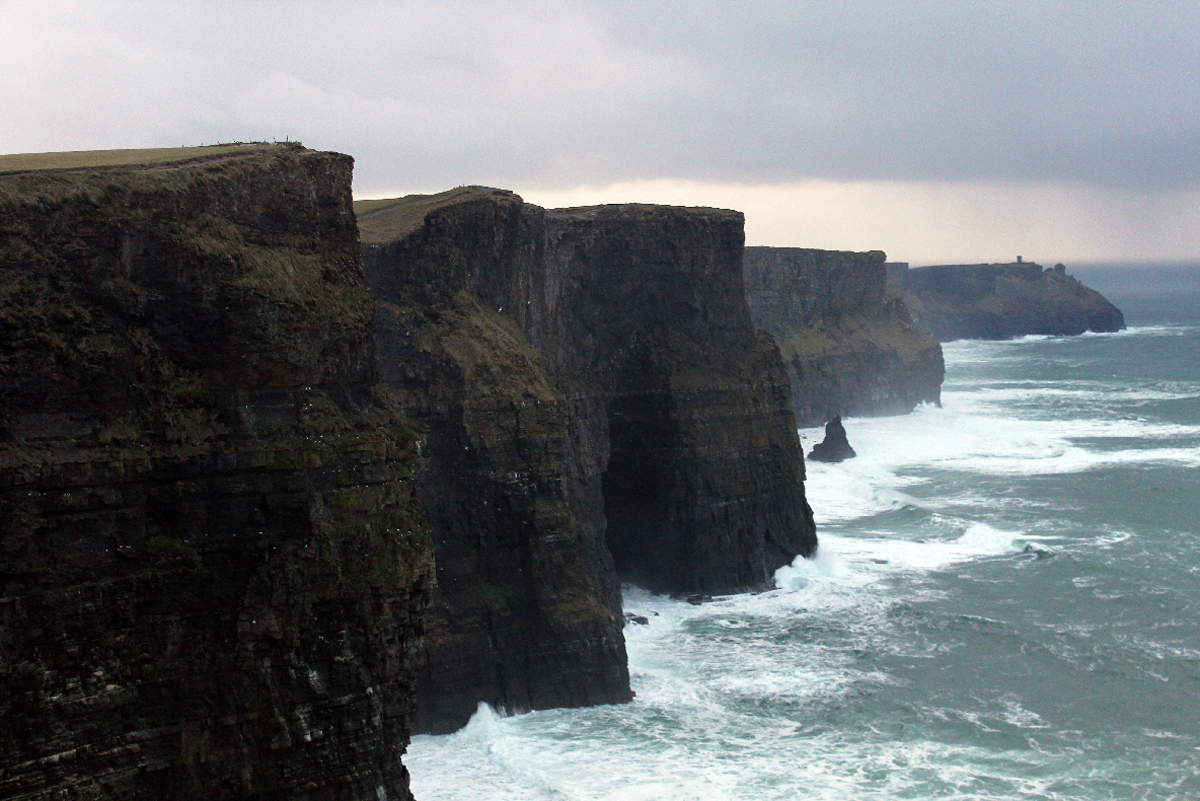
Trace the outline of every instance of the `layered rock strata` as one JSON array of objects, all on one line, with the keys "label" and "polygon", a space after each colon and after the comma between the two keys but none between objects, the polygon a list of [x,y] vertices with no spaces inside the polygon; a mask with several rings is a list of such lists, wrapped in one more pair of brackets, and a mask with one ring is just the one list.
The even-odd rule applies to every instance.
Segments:
[{"label": "layered rock strata", "polygon": [[957,339],[1005,339],[1028,335],[1077,335],[1086,331],[1111,332],[1125,329],[1123,314],[1098,292],[1085,286],[1067,273],[1063,264],[1044,269],[1034,262],[1019,262],[1007,264],[949,265],[914,268],[901,264],[889,266],[889,283],[905,300],[915,320],[928,329],[943,343]]},{"label": "layered rock strata", "polygon": [[776,568],[815,549],[814,525],[803,491],[803,464],[779,352],[770,338],[754,329],[745,300],[742,276],[743,218],[738,212],[631,205],[550,211],[547,217],[548,280],[540,301],[545,313],[522,321],[560,386],[578,387],[599,400],[607,419],[608,461],[603,473],[603,501],[608,524],[606,538],[619,574],[648,588],[676,593],[721,592],[769,585]]},{"label": "layered rock strata", "polygon": [[939,343],[912,320],[903,300],[889,290],[883,252],[843,252],[796,248],[746,247],[744,258],[747,297],[754,322],[777,341],[786,366],[795,416],[800,426],[821,426],[835,415],[868,416],[907,414],[922,402],[938,404],[945,366]]},{"label": "layered rock strata", "polygon": [[421,489],[437,542],[439,589],[430,628],[430,663],[418,700],[419,726],[439,732],[462,724],[480,701],[524,709],[628,699],[617,575],[665,592],[720,591],[768,585],[776,568],[815,548],[812,518],[802,493],[803,466],[779,356],[771,340],[753,330],[744,301],[740,272],[743,220],[733,212],[636,206],[546,211],[504,191],[466,188],[440,195],[359,204],[366,269],[381,301],[379,351],[384,377],[404,400],[404,410],[447,446],[427,452],[430,468]]},{"label": "layered rock strata", "polygon": [[129,154],[145,166],[12,172],[0,176],[0,656],[0,798],[13,798],[410,799],[402,762],[432,575],[432,548],[412,490],[416,435],[376,376],[373,305],[362,271],[350,194],[352,159],[290,146],[247,146],[169,155]]},{"label": "layered rock strata", "polygon": [[505,237],[522,226],[523,207],[509,195],[470,192],[439,212],[437,199],[402,210],[417,216],[417,229],[398,239],[385,228],[403,212],[363,220],[363,259],[378,301],[378,351],[382,377],[395,391],[407,415],[426,431],[419,493],[436,541],[438,584],[428,626],[429,663],[417,693],[417,727],[422,731],[447,732],[464,726],[480,701],[515,711],[630,701],[631,697],[622,630],[619,590],[603,540],[603,526],[573,510],[571,486],[589,479],[579,469],[587,443],[571,440],[571,404],[551,384],[541,361],[511,318],[478,300],[471,275],[531,259],[530,241]]}]

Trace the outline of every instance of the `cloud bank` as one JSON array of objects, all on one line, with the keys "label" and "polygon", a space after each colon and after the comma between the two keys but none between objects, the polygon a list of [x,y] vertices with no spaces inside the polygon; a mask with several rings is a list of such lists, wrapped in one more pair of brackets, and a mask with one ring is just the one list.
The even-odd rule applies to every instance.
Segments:
[{"label": "cloud bank", "polygon": [[[0,152],[176,145],[287,138],[356,156],[356,193],[377,196],[475,183],[511,187],[527,195],[604,196],[604,187],[691,186],[694,200],[757,186],[777,204],[820,187],[838,197],[858,195],[865,220],[850,247],[867,247],[873,225],[910,250],[917,241],[900,233],[914,215],[893,213],[890,222],[868,208],[899,202],[942,216],[926,225],[987,247],[1004,246],[1028,222],[1030,238],[1045,240],[1047,210],[1064,209],[1058,222],[1086,242],[1089,217],[1105,240],[1104,254],[1200,255],[1195,214],[1200,175],[1200,5],[1193,2],[794,2],[449,2],[437,3],[257,2],[0,4],[0,24],[7,47],[0,52]],[[999,198],[1008,204],[988,222],[984,211]]]}]

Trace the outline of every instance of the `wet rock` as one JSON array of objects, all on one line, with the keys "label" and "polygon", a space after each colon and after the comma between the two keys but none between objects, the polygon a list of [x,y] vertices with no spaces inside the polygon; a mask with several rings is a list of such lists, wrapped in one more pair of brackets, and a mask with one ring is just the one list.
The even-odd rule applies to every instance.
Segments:
[{"label": "wet rock", "polygon": [[856,453],[849,443],[840,416],[835,416],[826,424],[824,440],[813,448],[807,458],[815,461],[836,463],[847,459],[856,457]]}]

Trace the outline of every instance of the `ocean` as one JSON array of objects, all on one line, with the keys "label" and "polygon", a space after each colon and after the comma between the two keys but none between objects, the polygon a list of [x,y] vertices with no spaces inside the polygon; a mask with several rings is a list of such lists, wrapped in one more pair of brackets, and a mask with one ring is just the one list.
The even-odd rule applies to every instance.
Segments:
[{"label": "ocean", "polygon": [[[947,344],[943,404],[901,417],[845,420],[857,458],[833,466],[809,462],[806,488],[818,521],[819,553],[778,571],[776,591],[723,598],[697,606],[627,587],[625,608],[651,621],[625,628],[635,699],[630,705],[512,715],[485,707],[455,735],[414,737],[406,759],[418,801],[541,799],[640,801],[819,799],[1200,799],[1200,268],[1095,267],[1071,271],[1123,309],[1129,330],[1115,334]],[[820,429],[802,429],[806,452],[820,438]]]}]

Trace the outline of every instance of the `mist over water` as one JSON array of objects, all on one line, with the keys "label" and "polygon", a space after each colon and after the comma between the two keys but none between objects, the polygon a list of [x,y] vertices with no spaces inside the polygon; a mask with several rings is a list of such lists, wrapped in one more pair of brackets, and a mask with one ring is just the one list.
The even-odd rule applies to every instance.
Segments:
[{"label": "mist over water", "polygon": [[[630,705],[507,716],[484,707],[461,733],[416,737],[407,757],[417,799],[898,799],[1200,799],[1200,387],[1200,282],[1149,270],[1119,285],[1084,276],[1125,311],[1130,330],[1118,334],[949,344],[942,408],[925,407],[906,417],[845,420],[857,458],[837,465],[809,463],[806,487],[819,524],[818,556],[779,570],[775,592],[724,598],[698,607],[627,587],[626,608],[651,620],[625,629],[636,699]],[[807,451],[822,433],[801,430]]]}]

